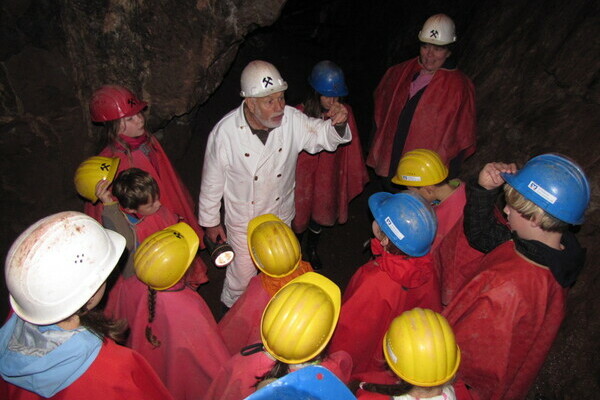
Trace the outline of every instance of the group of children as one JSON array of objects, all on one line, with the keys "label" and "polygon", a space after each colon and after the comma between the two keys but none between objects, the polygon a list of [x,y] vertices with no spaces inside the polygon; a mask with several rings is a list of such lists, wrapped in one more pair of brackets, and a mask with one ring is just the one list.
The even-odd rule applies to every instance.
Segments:
[{"label": "group of children", "polygon": [[[358,398],[437,399],[523,399],[542,364],[564,316],[566,294],[583,266],[585,253],[568,227],[581,223],[590,198],[590,186],[582,169],[569,158],[552,153],[533,158],[519,171],[515,164],[487,163],[473,184],[448,179],[448,169],[436,152],[421,148],[406,153],[400,160],[393,182],[408,189],[395,194],[380,191],[368,199],[373,219],[372,260],[357,270],[343,294],[334,282],[314,272],[310,263],[302,260],[301,246],[291,227],[271,213],[251,219],[247,229],[249,253],[260,273],[251,280],[246,291],[218,323],[196,289],[206,278],[206,267],[196,254],[203,234],[193,215],[191,200],[157,141],[145,129],[142,111],[147,105],[126,88],[107,85],[95,93],[90,106],[93,121],[104,122],[109,143],[100,156],[87,159],[76,173],[77,190],[89,199],[85,214],[70,212],[55,214],[34,224],[15,241],[6,260],[6,274],[13,313],[0,331],[0,397],[25,399],[48,398],[241,399],[282,376],[311,364],[322,364],[355,390]],[[102,311],[94,310],[122,253],[122,263]],[[503,187],[506,219],[495,205]],[[125,320],[130,331],[124,339],[124,326],[116,320]],[[308,214],[298,232],[306,229],[311,219]]]}]

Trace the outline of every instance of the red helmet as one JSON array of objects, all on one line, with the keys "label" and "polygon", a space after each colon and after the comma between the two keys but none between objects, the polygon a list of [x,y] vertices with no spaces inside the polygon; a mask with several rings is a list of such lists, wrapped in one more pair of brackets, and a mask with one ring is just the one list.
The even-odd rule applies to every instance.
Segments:
[{"label": "red helmet", "polygon": [[124,87],[116,85],[106,85],[98,89],[92,96],[89,107],[92,121],[97,122],[103,122],[110,121],[137,114],[147,106],[147,103],[139,99],[129,90]]}]

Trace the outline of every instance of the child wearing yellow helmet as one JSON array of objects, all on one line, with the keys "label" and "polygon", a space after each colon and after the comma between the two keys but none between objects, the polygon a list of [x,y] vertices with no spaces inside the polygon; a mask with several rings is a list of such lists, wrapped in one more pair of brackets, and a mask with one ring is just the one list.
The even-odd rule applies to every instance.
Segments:
[{"label": "child wearing yellow helmet", "polygon": [[199,245],[199,239],[191,227],[182,221],[148,236],[134,253],[134,264],[135,276],[123,280],[123,289],[119,293],[120,316],[128,321],[131,330],[126,344],[141,353],[155,370],[175,399],[188,399],[192,397],[202,397],[223,363],[231,357],[218,332],[216,322],[209,308],[202,297],[182,279],[195,256]]},{"label": "child wearing yellow helmet", "polygon": [[313,271],[311,264],[301,259],[300,245],[297,238],[289,226],[276,216],[271,213],[253,218],[248,225],[248,244],[251,256],[260,274],[252,278],[246,290],[233,306],[218,323],[219,330],[227,347],[232,355],[237,354],[243,347],[260,341],[260,320],[265,307],[278,290],[297,277],[307,272]]},{"label": "child wearing yellow helmet", "polygon": [[483,257],[483,253],[469,246],[463,227],[463,210],[466,203],[465,183],[458,179],[448,180],[449,171],[439,155],[434,151],[426,149],[415,149],[404,154],[398,164],[395,176],[391,179],[393,183],[404,186],[409,190],[417,193],[432,204],[437,217],[438,225],[436,236],[431,250],[437,275],[440,279],[442,303],[447,305],[452,297],[472,276],[469,264],[476,259]]},{"label": "child wearing yellow helmet", "polygon": [[383,351],[387,364],[396,377],[396,382],[385,384],[360,382],[357,399],[376,399],[369,393],[378,393],[397,400],[413,400],[420,399],[443,400],[455,400],[459,398],[470,398],[466,388],[461,382],[456,388],[462,396],[458,396],[453,385],[455,376],[460,365],[461,355],[460,350],[456,343],[452,329],[445,318],[440,314],[428,309],[415,308],[401,314],[393,320],[388,329],[383,340]]},{"label": "child wearing yellow helmet", "polygon": [[291,281],[276,293],[263,312],[261,323],[261,342],[247,347],[230,359],[223,367],[211,385],[205,399],[242,399],[253,393],[257,386],[261,386],[294,371],[309,365],[320,364],[328,369],[344,382],[348,383],[352,363],[350,357],[346,352],[326,353],[325,349],[332,335],[338,321],[341,299],[341,293],[337,285],[327,278],[314,272],[308,272]]}]

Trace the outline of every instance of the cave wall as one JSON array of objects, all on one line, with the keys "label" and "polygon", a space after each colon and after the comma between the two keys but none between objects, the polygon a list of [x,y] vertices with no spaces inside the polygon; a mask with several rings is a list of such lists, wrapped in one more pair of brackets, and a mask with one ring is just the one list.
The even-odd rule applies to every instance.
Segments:
[{"label": "cave wall", "polygon": [[[487,162],[497,160],[523,162],[531,156],[554,150],[576,158],[588,173],[592,187],[592,203],[578,236],[588,251],[587,266],[569,294],[567,316],[529,398],[593,398],[600,390],[600,364],[593,359],[600,351],[600,303],[594,300],[600,289],[600,248],[597,244],[600,234],[600,145],[600,17],[599,2],[592,0],[554,1],[424,1],[413,4],[395,1],[322,0],[202,1],[181,0],[175,8],[172,2],[153,0],[84,1],[6,0],[0,6],[0,148],[1,226],[0,249],[3,256],[16,235],[38,218],[65,209],[82,209],[82,202],[73,192],[72,175],[79,162],[96,151],[100,129],[90,123],[86,103],[94,88],[109,82],[126,84],[151,103],[147,113],[150,129],[156,132],[193,194],[197,195],[204,141],[213,123],[241,100],[237,96],[239,73],[249,58],[265,58],[277,64],[288,81],[301,83],[314,62],[327,57],[339,63],[346,73],[351,92],[348,100],[355,110],[365,149],[371,134],[372,91],[387,67],[417,54],[416,33],[428,15],[443,11],[455,19],[459,37],[456,50],[460,68],[473,79],[477,90],[478,152],[465,163],[464,178],[472,177]],[[289,96],[296,96],[290,84]]]}]

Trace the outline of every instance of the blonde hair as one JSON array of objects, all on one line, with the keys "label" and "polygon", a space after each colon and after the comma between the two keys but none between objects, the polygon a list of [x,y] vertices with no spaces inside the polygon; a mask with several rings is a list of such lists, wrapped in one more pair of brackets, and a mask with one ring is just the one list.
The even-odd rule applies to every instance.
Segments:
[{"label": "blonde hair", "polygon": [[526,199],[524,196],[511,186],[505,183],[504,188],[506,203],[525,218],[529,220],[535,219],[542,230],[550,232],[565,232],[570,224],[564,222],[549,214],[540,207],[531,201]]}]

